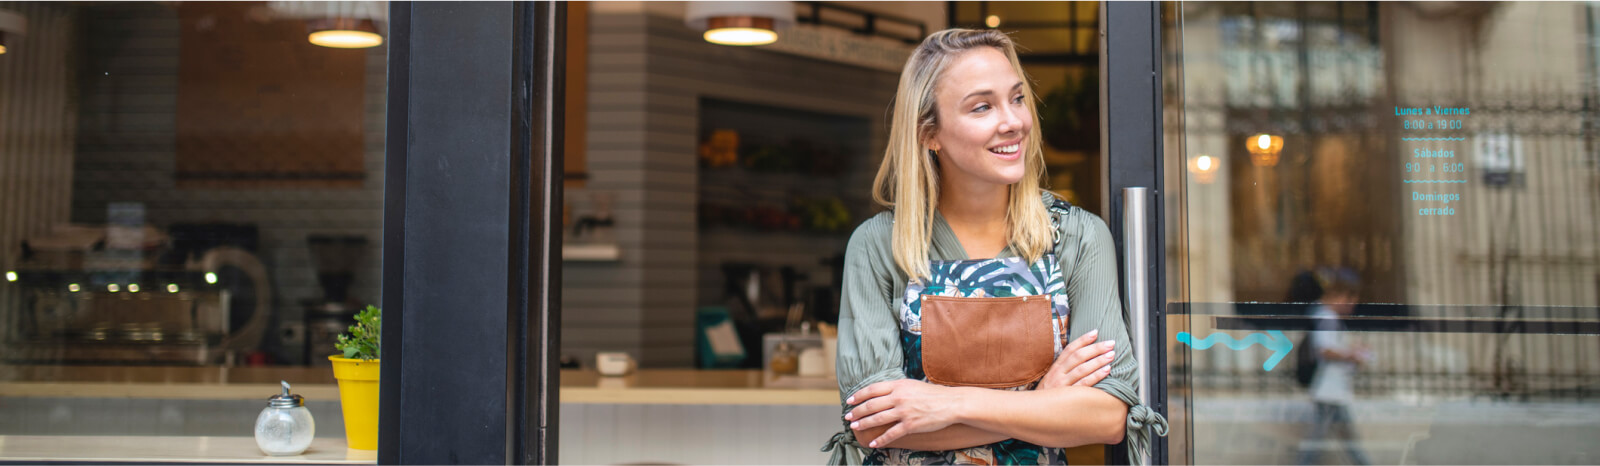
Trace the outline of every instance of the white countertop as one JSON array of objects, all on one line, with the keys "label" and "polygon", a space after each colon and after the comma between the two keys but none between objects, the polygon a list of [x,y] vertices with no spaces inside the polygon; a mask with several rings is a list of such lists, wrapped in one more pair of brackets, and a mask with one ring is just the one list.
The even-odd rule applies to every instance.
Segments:
[{"label": "white countertop", "polygon": [[[248,400],[259,401],[280,390],[277,380],[291,380],[295,391],[310,400],[338,400],[338,389],[328,368],[231,368],[48,367],[38,373],[20,372],[17,380],[0,381],[0,397],[49,397],[127,399]],[[561,403],[614,404],[825,405],[838,405],[837,381],[832,378],[777,376],[757,370],[644,369],[621,377],[604,377],[594,371],[562,370],[559,396]]]},{"label": "white countertop", "polygon": [[334,464],[375,464],[377,452],[373,451],[347,449],[343,438],[316,438],[309,449],[300,456],[266,456],[258,448],[253,437],[117,436],[0,436],[0,461],[25,463],[49,461],[92,462],[118,461],[125,462],[206,463],[235,462]]}]

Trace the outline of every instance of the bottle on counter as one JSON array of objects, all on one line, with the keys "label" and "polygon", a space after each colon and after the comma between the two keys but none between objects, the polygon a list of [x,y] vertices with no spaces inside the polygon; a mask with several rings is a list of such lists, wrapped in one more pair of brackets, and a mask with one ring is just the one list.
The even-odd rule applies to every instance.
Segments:
[{"label": "bottle on counter", "polygon": [[266,454],[272,456],[290,456],[302,454],[311,444],[315,431],[314,419],[309,411],[304,405],[303,397],[290,393],[290,385],[285,381],[281,381],[283,393],[269,397],[268,407],[263,409],[256,420],[254,431],[257,445]]},{"label": "bottle on counter", "polygon": [[798,357],[796,353],[786,340],[780,343],[775,347],[773,356],[771,357],[769,367],[773,373],[783,375],[794,375],[798,373],[799,365]]}]

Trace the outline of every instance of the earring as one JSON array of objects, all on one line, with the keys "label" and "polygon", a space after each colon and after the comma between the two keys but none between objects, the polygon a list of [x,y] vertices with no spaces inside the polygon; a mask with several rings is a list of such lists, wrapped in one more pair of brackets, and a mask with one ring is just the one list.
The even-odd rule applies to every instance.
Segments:
[{"label": "earring", "polygon": [[934,159],[938,159],[938,155],[936,151],[932,149],[928,149],[928,153],[930,158]]}]

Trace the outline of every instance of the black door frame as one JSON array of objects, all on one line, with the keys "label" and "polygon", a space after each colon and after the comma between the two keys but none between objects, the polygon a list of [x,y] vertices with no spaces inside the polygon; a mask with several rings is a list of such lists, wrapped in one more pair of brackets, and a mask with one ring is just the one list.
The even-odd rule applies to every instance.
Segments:
[{"label": "black door frame", "polygon": [[[1116,243],[1119,271],[1126,269],[1123,187],[1148,187],[1145,220],[1147,263],[1142,264],[1150,283],[1143,292],[1149,306],[1144,347],[1148,360],[1142,361],[1150,390],[1149,407],[1164,416],[1168,416],[1166,365],[1166,318],[1164,200],[1166,196],[1161,172],[1163,155],[1162,122],[1161,2],[1103,2],[1101,9],[1101,64],[1102,154],[1106,156],[1105,177],[1110,201],[1107,222]],[[1153,437],[1151,443],[1150,464],[1169,463],[1168,441],[1163,437]],[[1125,442],[1107,449],[1107,463],[1128,464],[1128,454]]]},{"label": "black door frame", "polygon": [[554,149],[561,146],[562,123],[554,112],[564,106],[563,60],[565,4],[556,2],[395,2],[390,5],[382,297],[386,318],[380,390],[379,462],[386,464],[557,464],[556,434],[559,375],[555,349],[559,347],[560,219],[562,158]]},{"label": "black door frame", "polygon": [[[391,348],[382,369],[379,463],[393,464],[450,463],[556,463],[559,329],[560,221],[562,159],[556,152],[562,137],[561,121],[553,112],[563,107],[564,4],[556,3],[395,3],[391,5],[383,265],[383,300],[388,320],[382,343]],[[1107,2],[1101,7],[1103,147],[1110,204],[1108,219],[1123,268],[1122,187],[1149,187],[1148,245],[1148,302],[1165,304],[1161,117],[1160,2]],[[1150,307],[1147,347],[1151,408],[1166,416],[1165,315],[1160,304]],[[1158,437],[1152,442],[1151,463],[1167,463],[1167,441]],[[1108,447],[1108,463],[1127,463],[1126,444]]]}]

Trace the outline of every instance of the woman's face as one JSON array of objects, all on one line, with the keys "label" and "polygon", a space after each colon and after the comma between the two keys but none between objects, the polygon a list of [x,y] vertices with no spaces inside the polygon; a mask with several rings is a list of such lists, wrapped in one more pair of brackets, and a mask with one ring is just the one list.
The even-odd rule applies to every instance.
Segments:
[{"label": "woman's face", "polygon": [[1022,79],[1016,73],[1004,53],[992,47],[980,47],[962,53],[946,69],[936,86],[934,94],[938,109],[937,122],[933,137],[926,143],[938,153],[942,178],[948,182],[967,184],[984,183],[1007,185],[1020,181],[1025,174],[1024,149],[1032,128],[1032,115],[1024,100]]}]

